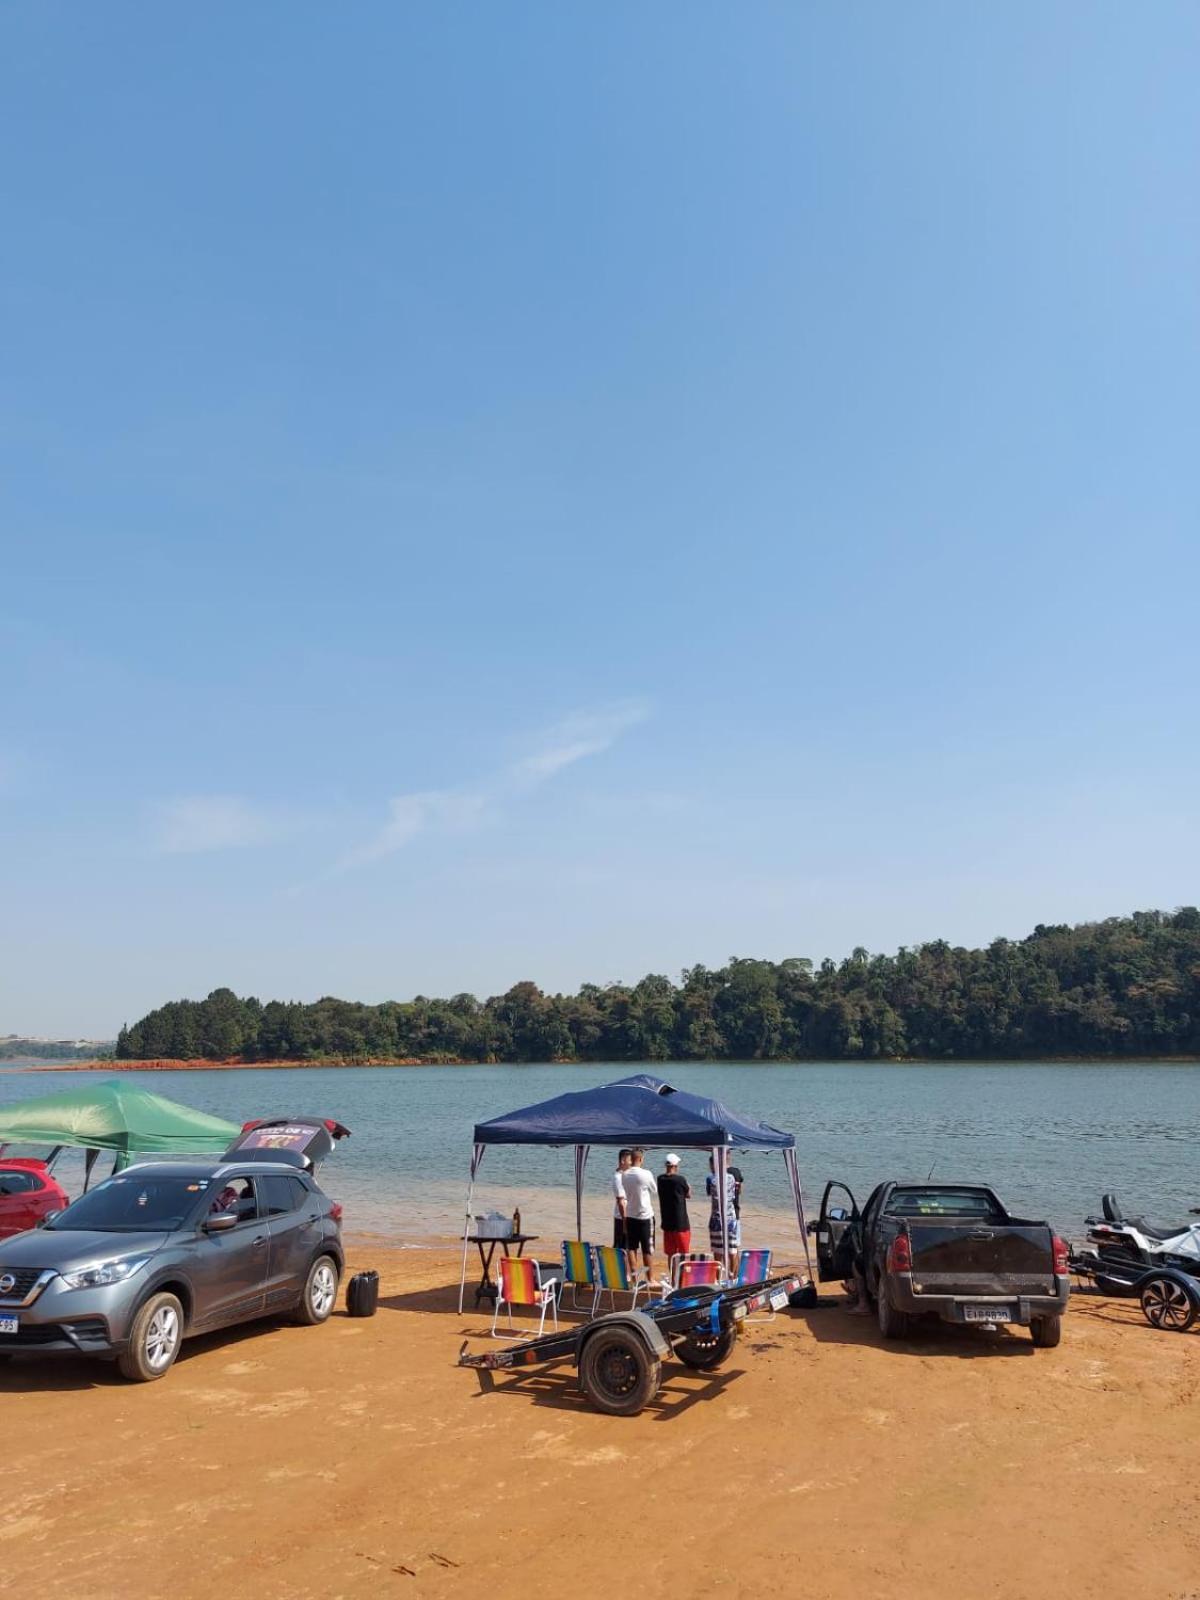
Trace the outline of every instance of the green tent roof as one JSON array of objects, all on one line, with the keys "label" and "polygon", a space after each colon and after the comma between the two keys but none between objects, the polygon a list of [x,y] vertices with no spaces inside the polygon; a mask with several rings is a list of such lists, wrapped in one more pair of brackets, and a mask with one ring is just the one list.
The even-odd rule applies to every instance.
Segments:
[{"label": "green tent roof", "polygon": [[138,1085],[115,1078],[75,1089],[24,1101],[0,1109],[0,1142],[46,1145],[68,1145],[121,1152],[223,1153],[241,1131],[240,1126],[182,1105]]}]

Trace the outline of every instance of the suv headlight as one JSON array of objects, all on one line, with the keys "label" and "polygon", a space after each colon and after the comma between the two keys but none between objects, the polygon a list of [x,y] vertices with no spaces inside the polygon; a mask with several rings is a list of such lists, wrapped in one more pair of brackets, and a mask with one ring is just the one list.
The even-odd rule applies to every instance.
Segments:
[{"label": "suv headlight", "polygon": [[143,1267],[149,1257],[139,1257],[97,1262],[60,1275],[69,1288],[78,1289],[96,1287],[123,1282]]}]

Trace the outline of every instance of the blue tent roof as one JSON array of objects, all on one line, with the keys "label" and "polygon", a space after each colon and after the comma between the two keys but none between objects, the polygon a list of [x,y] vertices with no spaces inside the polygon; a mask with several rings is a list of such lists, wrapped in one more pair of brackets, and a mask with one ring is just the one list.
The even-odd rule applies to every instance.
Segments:
[{"label": "blue tent roof", "polygon": [[614,1145],[638,1144],[659,1147],[710,1148],[719,1145],[784,1149],[795,1147],[794,1135],[735,1113],[719,1101],[680,1091],[650,1074],[638,1074],[609,1084],[561,1095],[474,1126],[475,1144]]}]

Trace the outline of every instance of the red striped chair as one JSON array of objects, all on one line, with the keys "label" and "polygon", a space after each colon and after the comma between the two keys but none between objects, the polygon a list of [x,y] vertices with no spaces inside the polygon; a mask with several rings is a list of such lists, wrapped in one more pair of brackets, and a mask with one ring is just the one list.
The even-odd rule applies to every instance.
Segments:
[{"label": "red striped chair", "polygon": [[693,1253],[685,1255],[675,1255],[670,1258],[667,1278],[660,1283],[661,1295],[665,1298],[678,1289],[686,1289],[719,1285],[722,1281],[720,1264],[713,1256],[701,1253]]},{"label": "red striped chair", "polygon": [[[539,1265],[535,1260],[504,1256],[500,1261],[500,1276],[491,1332],[493,1338],[510,1338],[525,1337],[515,1333],[512,1312],[514,1306],[528,1306],[540,1311],[537,1333],[542,1334],[548,1310],[553,1314],[554,1328],[558,1329],[557,1300],[560,1285],[558,1277],[551,1277],[543,1282]],[[508,1333],[497,1333],[497,1324],[502,1306],[507,1307]]]}]

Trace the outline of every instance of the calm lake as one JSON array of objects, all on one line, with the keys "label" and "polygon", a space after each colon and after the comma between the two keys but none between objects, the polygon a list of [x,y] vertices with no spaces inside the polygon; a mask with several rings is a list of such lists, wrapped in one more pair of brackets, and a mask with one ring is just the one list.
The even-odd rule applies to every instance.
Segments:
[{"label": "calm lake", "polygon": [[[830,1176],[849,1182],[861,1202],[876,1180],[893,1176],[978,1180],[992,1184],[1015,1211],[1046,1218],[1075,1235],[1106,1189],[1116,1190],[1129,1207],[1174,1221],[1200,1202],[1200,1183],[1192,1150],[1200,1120],[1200,1067],[1190,1064],[677,1064],[306,1069],[138,1073],[136,1082],[237,1123],[257,1115],[306,1113],[335,1116],[354,1131],[323,1170],[323,1186],[345,1204],[348,1233],[409,1237],[454,1234],[461,1224],[473,1124],[525,1104],[644,1070],[795,1132],[800,1172],[811,1212]],[[522,1208],[524,1225],[549,1242],[573,1230],[572,1151],[494,1148],[485,1156],[475,1210]],[[739,1162],[746,1176],[745,1239],[754,1244],[779,1238],[789,1200],[781,1158],[755,1152]],[[609,1209],[605,1186],[613,1161],[608,1151],[595,1150],[588,1171],[584,1233],[607,1238]],[[0,1075],[0,1104],[86,1084],[89,1076],[71,1072]],[[684,1152],[684,1171],[701,1192],[707,1165],[701,1152]],[[77,1193],[79,1162],[61,1166],[67,1188]],[[703,1227],[708,1212],[702,1200],[693,1204],[693,1225]],[[659,1170],[661,1152],[646,1159]]]}]

